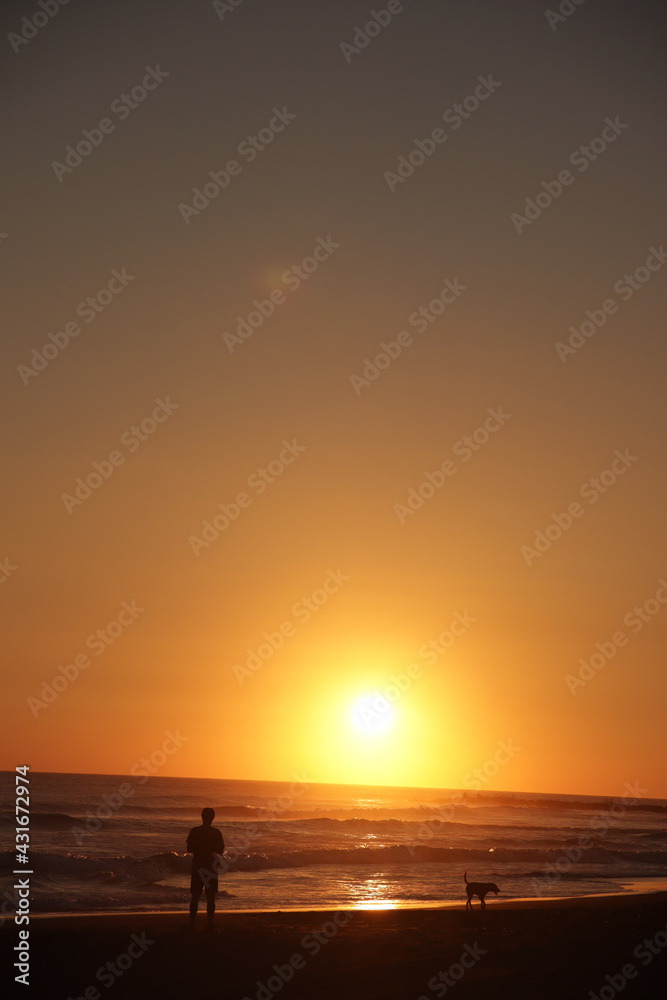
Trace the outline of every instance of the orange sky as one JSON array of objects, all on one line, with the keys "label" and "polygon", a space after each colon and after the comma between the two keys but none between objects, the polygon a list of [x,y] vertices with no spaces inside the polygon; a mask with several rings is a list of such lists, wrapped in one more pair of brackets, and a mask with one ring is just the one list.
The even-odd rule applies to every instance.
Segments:
[{"label": "orange sky", "polygon": [[[362,17],[358,4],[342,3],[323,14],[238,11],[222,25],[206,5],[196,12],[167,2],[156,25],[145,10],[108,25],[99,11],[66,9],[15,57],[8,146],[17,153],[2,222],[8,344],[2,378],[6,454],[2,545],[6,722],[2,729],[0,768],[26,763],[36,770],[124,773],[178,732],[183,742],[156,774],[287,780],[295,771],[316,781],[459,787],[481,768],[484,788],[616,795],[637,779],[651,797],[667,796],[663,762],[667,569],[664,558],[664,225],[654,212],[663,192],[655,27],[622,5],[582,7],[554,31],[533,4],[519,3],[511,25],[495,4],[446,10],[416,4],[348,64],[339,47]],[[109,113],[116,128],[61,181],[51,165]],[[510,219],[568,166],[575,180],[519,234]],[[384,174],[440,126],[448,138],[392,192]],[[241,165],[224,190],[187,222],[178,208],[233,158]],[[502,85],[457,127],[443,115],[490,73]],[[158,63],[169,75],[125,118],[109,109]],[[380,732],[350,717],[359,697],[384,695],[393,705]],[[616,118],[628,125],[581,171],[569,157]],[[588,318],[601,326],[570,355],[556,349]],[[252,159],[237,148],[265,127],[274,137]],[[519,749],[494,768],[500,742]],[[250,80],[249,52],[265,69]],[[448,648],[429,653],[441,633]]]}]

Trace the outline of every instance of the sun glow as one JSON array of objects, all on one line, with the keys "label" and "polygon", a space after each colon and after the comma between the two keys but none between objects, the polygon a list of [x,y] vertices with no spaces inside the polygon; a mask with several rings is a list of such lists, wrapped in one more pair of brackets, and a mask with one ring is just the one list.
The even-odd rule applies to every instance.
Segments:
[{"label": "sun glow", "polygon": [[[420,782],[428,787],[430,777],[443,772],[443,760],[447,764],[448,787],[459,787],[461,778],[478,759],[470,753],[470,736],[458,707],[459,695],[455,680],[436,671],[423,670],[423,675],[410,678],[406,671],[407,654],[384,648],[379,643],[351,650],[334,645],[319,657],[321,672],[313,673],[308,689],[302,691],[302,701],[293,718],[293,729],[309,747],[312,771],[318,780],[363,785],[387,785],[414,786]],[[293,767],[298,770],[300,758],[295,756]],[[329,666],[326,681],[321,676]],[[457,661],[451,657],[452,672]]]},{"label": "sun glow", "polygon": [[352,721],[357,732],[371,736],[377,736],[386,732],[393,727],[396,721],[396,711],[390,702],[382,695],[378,693],[372,693],[359,698],[353,705],[350,712]]}]

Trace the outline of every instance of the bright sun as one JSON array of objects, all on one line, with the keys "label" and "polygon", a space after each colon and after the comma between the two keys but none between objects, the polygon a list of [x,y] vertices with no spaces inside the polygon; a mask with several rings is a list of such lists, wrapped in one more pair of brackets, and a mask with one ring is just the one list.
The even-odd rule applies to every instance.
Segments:
[{"label": "bright sun", "polygon": [[373,693],[364,696],[356,701],[352,707],[350,712],[353,723],[358,732],[371,736],[382,734],[392,727],[396,719],[396,713],[390,702],[382,695],[378,693]]}]

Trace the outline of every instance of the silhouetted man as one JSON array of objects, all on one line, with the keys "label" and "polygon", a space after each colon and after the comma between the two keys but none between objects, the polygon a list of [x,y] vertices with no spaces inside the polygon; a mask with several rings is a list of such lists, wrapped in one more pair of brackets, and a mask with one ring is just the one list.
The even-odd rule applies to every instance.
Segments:
[{"label": "silhouetted man", "polygon": [[201,813],[202,825],[192,828],[187,839],[187,852],[193,854],[191,882],[190,927],[194,929],[198,906],[202,891],[206,892],[208,929],[212,929],[215,910],[215,896],[218,890],[217,859],[215,855],[224,853],[224,841],[220,830],[211,826],[216,812],[211,808],[204,808]]}]

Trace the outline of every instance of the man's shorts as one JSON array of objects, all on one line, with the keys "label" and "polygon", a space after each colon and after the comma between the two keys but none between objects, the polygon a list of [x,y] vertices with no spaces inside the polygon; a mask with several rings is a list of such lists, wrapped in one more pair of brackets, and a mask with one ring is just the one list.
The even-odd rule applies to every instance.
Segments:
[{"label": "man's shorts", "polygon": [[191,878],[190,890],[191,894],[201,895],[202,890],[208,893],[218,893],[218,878],[216,873],[204,867],[197,866],[193,863]]}]

